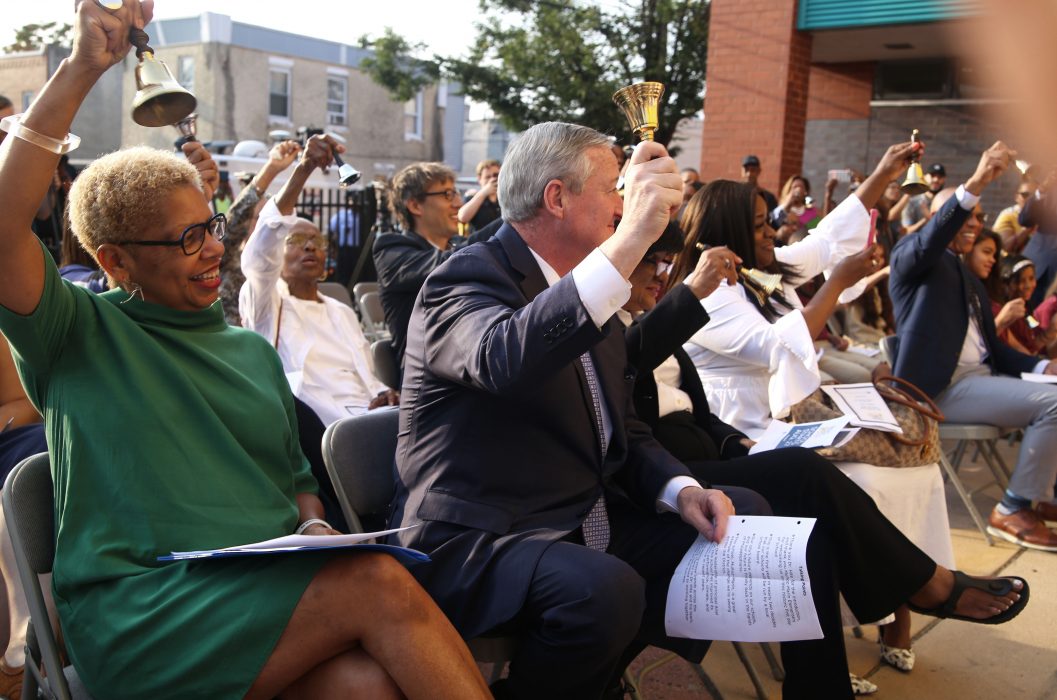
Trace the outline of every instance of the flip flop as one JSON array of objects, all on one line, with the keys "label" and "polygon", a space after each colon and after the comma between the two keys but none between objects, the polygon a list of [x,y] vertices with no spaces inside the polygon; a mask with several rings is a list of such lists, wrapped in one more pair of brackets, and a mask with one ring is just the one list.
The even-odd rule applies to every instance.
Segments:
[{"label": "flip flop", "polygon": [[[946,601],[937,607],[926,609],[907,602],[909,609],[917,613],[944,619],[952,619],[981,624],[1002,624],[1016,617],[1027,604],[1029,597],[1029,586],[1026,580],[1016,576],[988,579],[976,578],[957,570],[953,571],[954,579],[952,590]],[[1013,580],[1021,581],[1023,587],[1018,591],[1020,598],[1003,612],[985,619],[979,619],[954,613],[961,595],[966,589],[973,588],[998,596],[1002,596],[1014,591]]]}]

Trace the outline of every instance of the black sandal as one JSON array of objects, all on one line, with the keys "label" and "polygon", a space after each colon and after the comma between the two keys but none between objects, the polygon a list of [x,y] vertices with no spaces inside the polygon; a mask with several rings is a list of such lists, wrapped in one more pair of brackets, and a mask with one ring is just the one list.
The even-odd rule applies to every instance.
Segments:
[{"label": "black sandal", "polygon": [[[995,579],[983,579],[970,576],[960,571],[952,571],[954,578],[952,590],[946,601],[935,608],[925,609],[908,602],[909,609],[914,612],[943,619],[953,619],[982,624],[1001,624],[1013,619],[1023,610],[1029,600],[1029,587],[1027,581],[1017,576],[1004,577]],[[961,595],[967,588],[974,588],[998,596],[1003,596],[1011,592],[1019,593],[1020,598],[1007,609],[996,615],[982,619],[961,615],[954,612]],[[1021,581],[1023,588],[1016,592],[1013,585],[1013,580]]]}]

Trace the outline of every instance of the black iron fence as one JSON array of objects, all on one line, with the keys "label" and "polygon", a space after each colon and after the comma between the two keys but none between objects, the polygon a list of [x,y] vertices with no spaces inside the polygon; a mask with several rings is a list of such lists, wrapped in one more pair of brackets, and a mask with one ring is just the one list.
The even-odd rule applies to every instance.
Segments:
[{"label": "black iron fence", "polygon": [[376,220],[377,210],[376,196],[373,188],[348,190],[313,188],[305,188],[296,207],[300,215],[312,221],[330,241],[328,260],[329,280],[348,285],[352,282],[373,281],[377,279],[371,256],[367,254],[357,279],[352,279],[362,252]]}]

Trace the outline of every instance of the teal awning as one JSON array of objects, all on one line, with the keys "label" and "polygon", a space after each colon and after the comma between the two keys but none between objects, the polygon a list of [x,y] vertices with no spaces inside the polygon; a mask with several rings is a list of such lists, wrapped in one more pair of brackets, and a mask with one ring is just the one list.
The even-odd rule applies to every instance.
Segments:
[{"label": "teal awning", "polygon": [[798,29],[804,31],[830,29],[838,29],[932,22],[954,19],[974,14],[979,10],[979,0],[799,0],[798,17]]}]

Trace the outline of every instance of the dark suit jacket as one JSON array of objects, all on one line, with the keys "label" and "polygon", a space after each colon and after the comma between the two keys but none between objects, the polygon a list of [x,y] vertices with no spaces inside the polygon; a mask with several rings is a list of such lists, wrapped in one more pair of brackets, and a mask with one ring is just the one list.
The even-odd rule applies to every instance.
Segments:
[{"label": "dark suit jacket", "polygon": [[633,391],[634,405],[638,416],[654,430],[659,420],[657,385],[653,372],[668,357],[674,355],[678,361],[681,373],[680,389],[690,396],[695,421],[712,439],[722,457],[743,456],[747,451],[737,440],[746,436],[711,413],[705,392],[693,362],[681,346],[695,333],[708,322],[709,318],[702,304],[687,286],[680,284],[672,288],[652,310],[641,316],[625,332],[629,362],[636,368],[637,376]]},{"label": "dark suit jacket", "polygon": [[1018,376],[1021,371],[1031,371],[1038,359],[1016,351],[998,340],[988,296],[982,282],[947,248],[970,213],[961,206],[953,195],[917,234],[907,236],[898,242],[891,255],[890,295],[894,305],[899,342],[893,368],[894,374],[917,385],[931,396],[936,396],[948,386],[957,365],[969,324],[969,288],[974,288],[981,303],[983,322],[981,331],[992,354],[988,359],[993,371]]},{"label": "dark suit jacket", "polygon": [[[421,526],[396,536],[398,543],[427,551],[434,561],[414,571],[463,636],[474,636],[514,617],[522,606],[536,563],[548,545],[578,528],[604,488],[608,502],[623,501],[655,513],[655,500],[671,477],[691,474],[653,439],[648,427],[635,416],[630,397],[636,371],[628,365],[621,325],[614,317],[600,331],[588,316],[570,274],[549,288],[527,245],[513,228],[505,224],[494,238],[456,253],[427,279],[412,314],[406,355],[397,456],[398,482],[393,526],[423,522]],[[591,395],[578,357],[590,349],[614,427],[606,459],[602,458]]]},{"label": "dark suit jacket", "polygon": [[1043,194],[1041,198],[1029,197],[1019,216],[1019,223],[1025,227],[1038,226],[1038,230],[1024,247],[1023,254],[1034,262],[1037,282],[1037,286],[1028,304],[1028,309],[1033,309],[1044,300],[1047,292],[1057,276],[1057,210],[1052,194]]}]

